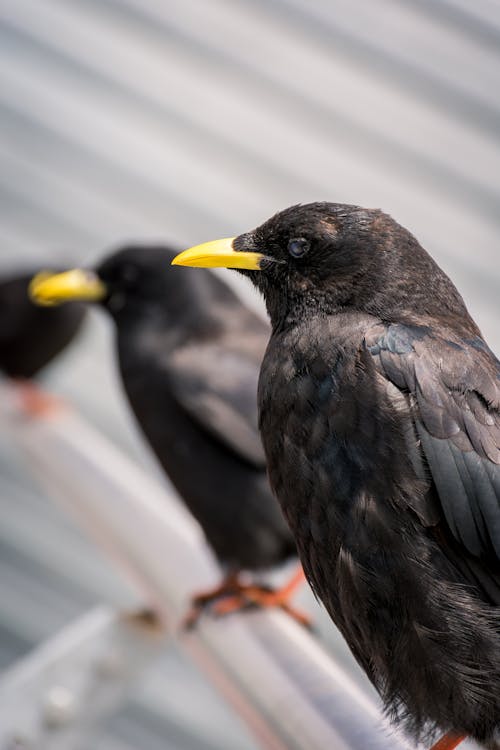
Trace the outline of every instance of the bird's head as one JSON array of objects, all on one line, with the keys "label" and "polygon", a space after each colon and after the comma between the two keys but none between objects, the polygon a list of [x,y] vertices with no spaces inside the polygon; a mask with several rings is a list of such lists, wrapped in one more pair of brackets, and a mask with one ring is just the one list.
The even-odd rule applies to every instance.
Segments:
[{"label": "bird's head", "polygon": [[71,300],[80,300],[104,306],[117,321],[128,320],[157,314],[166,317],[185,307],[196,285],[195,280],[187,274],[179,277],[169,265],[177,253],[167,246],[127,246],[106,257],[92,270],[74,269],[58,274],[40,273],[30,283],[30,296],[39,305],[52,306],[62,304]]},{"label": "bird's head", "polygon": [[418,315],[432,315],[445,309],[466,311],[462,301],[452,283],[410,233],[381,211],[357,206],[324,202],[293,206],[278,213],[256,229],[237,237],[199,245],[180,254],[173,261],[176,265],[232,267],[248,275],[264,295],[273,324],[298,320],[310,314],[332,314],[344,309],[353,309],[388,319],[402,317],[408,312]]}]

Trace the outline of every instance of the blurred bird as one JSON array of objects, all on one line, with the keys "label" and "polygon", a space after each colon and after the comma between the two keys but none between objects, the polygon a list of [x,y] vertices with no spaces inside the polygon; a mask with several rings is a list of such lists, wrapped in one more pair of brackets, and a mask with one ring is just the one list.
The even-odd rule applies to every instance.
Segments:
[{"label": "blurred bird", "polygon": [[86,312],[84,306],[77,304],[70,305],[65,308],[40,308],[33,304],[28,295],[28,287],[33,274],[24,271],[20,273],[5,275],[0,279],[0,370],[15,381],[20,393],[24,408],[28,411],[37,412],[52,408],[56,402],[55,398],[43,392],[30,381],[35,376],[59,354],[73,339],[80,329]]},{"label": "blurred bird", "polygon": [[[268,325],[246,307],[222,281],[208,272],[179,272],[169,266],[176,253],[162,246],[124,248],[104,260],[94,272],[77,269],[51,277],[43,275],[32,282],[31,294],[38,303],[58,304],[71,299],[99,301],[116,323],[118,361],[125,391],[135,416],[158,459],[200,525],[227,574],[220,586],[195,598],[195,606],[188,622],[195,622],[202,607],[219,599],[213,607],[219,615],[244,605],[279,606],[292,613],[288,598],[304,577],[301,568],[285,588],[277,592],[254,584],[243,585],[239,571],[256,571],[273,567],[296,555],[294,541],[268,483],[264,454],[257,426],[257,384],[260,365],[270,333]],[[293,610],[297,619],[306,622],[306,617]]]},{"label": "blurred bird", "polygon": [[306,576],[384,701],[388,714],[418,737],[433,736],[437,729],[447,732],[434,748],[451,750],[468,734],[490,749],[500,747],[500,363],[483,339],[454,285],[410,233],[381,211],[340,204],[316,203],[286,209],[250,233],[192,248],[173,261],[177,264],[244,268],[265,297],[273,331],[262,366],[259,384],[260,427],[272,486],[293,531]]}]

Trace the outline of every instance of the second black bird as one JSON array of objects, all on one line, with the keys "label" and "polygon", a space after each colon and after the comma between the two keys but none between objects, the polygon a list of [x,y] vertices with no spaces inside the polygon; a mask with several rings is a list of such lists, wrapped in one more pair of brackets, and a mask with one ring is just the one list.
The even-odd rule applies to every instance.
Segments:
[{"label": "second black bird", "polygon": [[[258,431],[256,394],[259,368],[270,333],[268,325],[246,307],[225,284],[209,272],[179,272],[169,266],[176,253],[162,246],[124,248],[105,259],[93,272],[77,270],[32,283],[32,293],[38,301],[56,304],[72,299],[93,299],[104,307],[116,323],[118,361],[124,388],[138,422],[164,469],[200,525],[228,575],[219,591],[257,603],[280,604],[287,608],[286,598],[253,586],[243,587],[237,578],[239,570],[263,570],[281,563],[297,554],[294,542],[280,509],[269,488],[263,449]],[[200,597],[200,602],[212,600],[211,592]]]}]

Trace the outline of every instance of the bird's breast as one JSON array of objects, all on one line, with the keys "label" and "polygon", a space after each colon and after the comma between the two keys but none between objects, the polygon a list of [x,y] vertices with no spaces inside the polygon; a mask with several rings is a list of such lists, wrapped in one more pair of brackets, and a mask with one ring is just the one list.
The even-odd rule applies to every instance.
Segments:
[{"label": "bird's breast", "polygon": [[[273,489],[282,503],[292,525],[301,519],[302,523],[308,522],[313,496],[320,488],[331,497],[337,484],[347,480],[334,474],[338,474],[340,456],[339,451],[349,429],[351,418],[349,401],[342,403],[341,396],[344,364],[340,356],[328,361],[318,355],[307,361],[298,353],[278,347],[273,354],[264,360],[259,387],[260,426],[267,458],[270,478]],[[332,421],[338,423],[338,429],[332,429]]]},{"label": "bird's breast", "polygon": [[259,387],[260,427],[267,460],[271,486],[299,543],[310,552],[325,548],[330,559],[335,558],[342,545],[356,552],[364,544],[363,555],[370,555],[372,546],[380,546],[386,538],[387,518],[382,519],[381,508],[395,493],[390,472],[381,471],[381,466],[394,464],[394,448],[400,439],[397,431],[392,432],[383,401],[370,374],[359,365],[359,347],[336,346],[330,339],[328,348],[311,339],[305,348],[297,346],[284,346],[281,341],[269,348],[263,363]]}]

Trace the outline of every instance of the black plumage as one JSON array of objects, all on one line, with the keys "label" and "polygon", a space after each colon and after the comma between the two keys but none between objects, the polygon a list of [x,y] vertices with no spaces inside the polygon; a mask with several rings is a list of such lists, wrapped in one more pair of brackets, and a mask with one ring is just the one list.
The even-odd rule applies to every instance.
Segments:
[{"label": "black plumage", "polygon": [[104,304],[116,322],[118,360],[125,390],[138,422],[161,463],[192,513],[200,523],[219,560],[229,568],[262,569],[280,563],[296,552],[288,527],[268,485],[264,455],[257,425],[256,391],[260,365],[269,335],[268,325],[243,305],[232,291],[214,275],[206,272],[178,272],[169,265],[175,253],[163,247],[133,247],[120,251],[104,261],[96,272],[109,291]]},{"label": "black plumage", "polygon": [[[103,260],[93,273],[75,270],[32,285],[35,299],[49,301],[55,288],[54,301],[91,297],[105,308],[115,322],[117,355],[123,386],[138,423],[161,464],[191,512],[199,522],[214,552],[229,573],[243,569],[255,571],[276,565],[297,554],[293,538],[268,484],[264,453],[258,429],[256,392],[260,365],[270,333],[268,324],[244,305],[221,279],[207,272],[179,272],[169,266],[176,253],[165,246],[132,246],[121,249]],[[230,578],[230,587],[237,588],[234,578]]]},{"label": "black plumage", "polygon": [[[259,385],[260,425],[271,483],[294,534],[306,575],[358,660],[378,690],[391,717],[419,737],[438,728],[450,733],[440,747],[450,747],[465,733],[491,748],[498,747],[500,708],[500,364],[483,339],[454,285],[410,233],[382,212],[348,205],[318,203],[285,209],[255,230],[234,239],[232,249],[249,258],[248,268],[256,268],[255,253],[260,253],[259,272],[244,271],[264,294],[272,325],[272,335],[262,366]],[[197,247],[178,260],[196,266]],[[213,265],[234,265],[215,260]]]},{"label": "black plumage", "polygon": [[75,303],[62,308],[51,307],[41,308],[32,303],[28,295],[28,287],[33,274],[24,271],[19,273],[9,273],[0,278],[0,370],[10,378],[31,379],[67,346],[78,332],[85,316],[85,306]]}]

